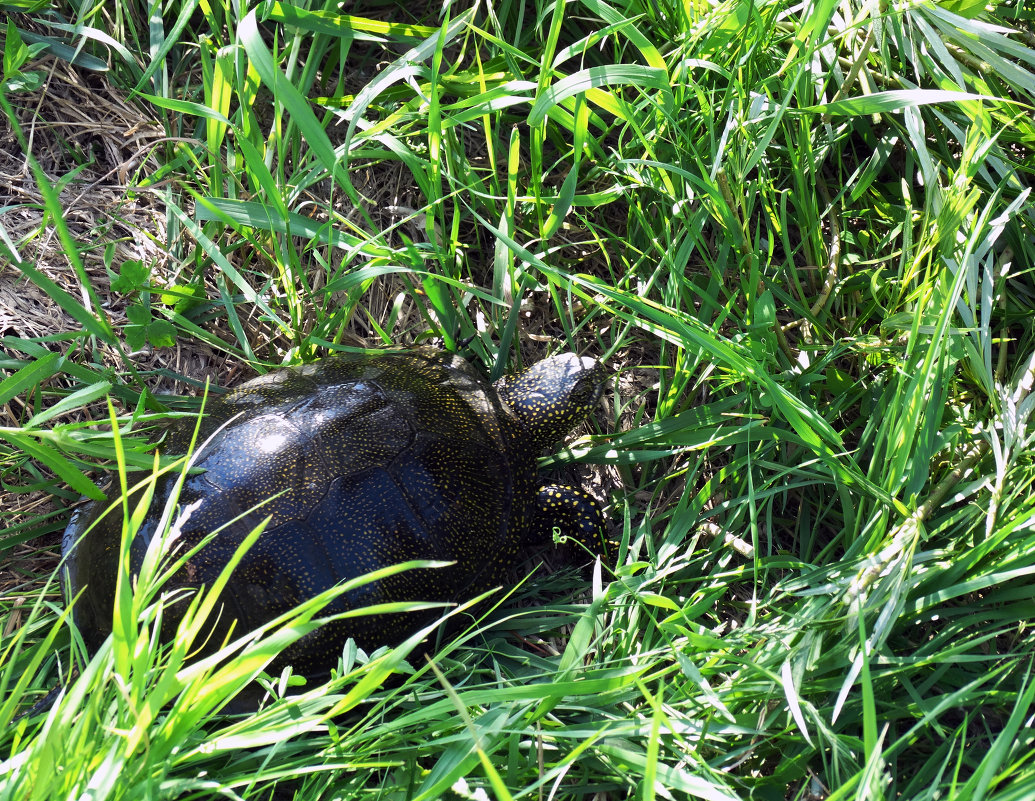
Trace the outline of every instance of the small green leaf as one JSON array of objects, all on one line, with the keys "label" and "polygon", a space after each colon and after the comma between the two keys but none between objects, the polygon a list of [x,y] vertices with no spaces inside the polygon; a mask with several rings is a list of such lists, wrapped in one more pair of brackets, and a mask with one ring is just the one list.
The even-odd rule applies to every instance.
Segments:
[{"label": "small green leaf", "polygon": [[188,284],[173,284],[160,294],[160,300],[163,305],[170,306],[178,313],[185,313],[195,306],[204,296],[204,291],[200,286]]},{"label": "small green leaf", "polygon": [[121,294],[131,294],[147,287],[150,274],[149,268],[140,260],[128,260],[123,263],[117,278],[111,282],[111,289]]},{"label": "small green leaf", "polygon": [[825,375],[827,388],[833,395],[838,396],[847,394],[856,389],[858,385],[848,374],[834,366],[829,366]]},{"label": "small green leaf", "polygon": [[24,73],[19,71],[5,78],[3,85],[4,89],[9,92],[26,91],[35,91],[43,84],[43,74],[35,71]]},{"label": "small green leaf", "polygon": [[165,320],[159,319],[148,325],[146,334],[149,341],[154,347],[171,347],[175,346],[176,330],[172,324]]},{"label": "small green leaf", "polygon": [[141,326],[146,326],[150,324],[152,319],[150,309],[142,304],[133,304],[127,308],[126,313],[127,317],[131,324]]},{"label": "small green leaf", "polygon": [[126,326],[124,333],[127,347],[133,352],[139,351],[143,350],[146,345],[146,327],[138,325]]},{"label": "small green leaf", "polygon": [[636,597],[640,600],[649,605],[672,611],[679,611],[680,608],[674,601],[667,597],[656,593],[644,592],[639,592]]},{"label": "small green leaf", "polygon": [[4,53],[4,75],[6,79],[19,73],[21,67],[26,61],[29,55],[28,48],[24,45],[20,33],[11,20],[8,20]]},{"label": "small green leaf", "polygon": [[765,290],[758,298],[755,304],[752,322],[752,327],[762,327],[768,329],[772,329],[776,322],[776,311],[775,302],[772,294],[769,290]]}]

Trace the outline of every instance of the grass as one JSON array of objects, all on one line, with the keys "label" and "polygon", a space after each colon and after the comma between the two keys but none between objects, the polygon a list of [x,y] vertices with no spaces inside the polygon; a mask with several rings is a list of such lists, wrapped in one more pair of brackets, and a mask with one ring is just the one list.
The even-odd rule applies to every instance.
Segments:
[{"label": "grass", "polygon": [[[750,3],[600,2],[413,5],[168,3],[161,9],[91,2],[0,3],[7,18],[3,86],[9,190],[0,219],[5,300],[0,425],[1,513],[0,798],[383,798],[1024,799],[1034,782],[1035,514],[1032,498],[1033,341],[1035,28],[1026,3]],[[155,637],[163,603],[160,566],[120,590],[124,626],[92,660],[69,622],[55,572],[54,542],[76,497],[98,493],[99,465],[149,466],[148,429],[187,405],[178,396],[345,347],[466,340],[489,376],[564,347],[600,357],[615,370],[595,426],[550,463],[576,463],[607,502],[616,564],[534,575],[425,661],[413,641],[368,655],[346,645],[338,677],[321,687],[262,670],[319,616],[319,598],[271,630],[235,642],[232,663],[184,661],[201,623],[164,648]],[[257,675],[269,694],[261,713],[229,716],[227,703]],[[13,304],[33,293],[62,314],[33,329]],[[47,713],[16,718],[55,685],[64,690]],[[69,121],[102,120],[92,139]]]}]

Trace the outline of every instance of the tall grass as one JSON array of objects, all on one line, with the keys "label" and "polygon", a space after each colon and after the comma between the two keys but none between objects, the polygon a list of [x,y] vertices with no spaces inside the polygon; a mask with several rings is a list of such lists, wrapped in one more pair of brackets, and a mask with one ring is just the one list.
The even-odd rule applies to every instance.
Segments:
[{"label": "tall grass", "polygon": [[[190,665],[155,638],[162,603],[156,573],[132,588],[132,623],[88,661],[53,578],[40,576],[4,596],[0,670],[0,798],[56,798],[796,798],[1022,799],[1035,781],[1032,674],[1035,554],[1031,417],[1035,376],[1032,306],[1035,55],[1031,12],[1022,2],[983,8],[966,3],[696,3],[579,1],[434,6],[170,2],[159,12],[133,4],[1,5],[23,38],[119,87],[163,125],[158,170],[128,174],[133,193],[155,197],[167,209],[169,271],[111,265],[126,281],[112,313],[106,280],[88,272],[55,186],[76,177],[35,172],[47,220],[30,239],[1,238],[5,258],[82,328],[48,338],[5,337],[0,403],[20,399],[0,433],[3,485],[73,498],[98,492],[82,471],[100,460],[148,466],[143,434],[168,412],[130,356],[135,336],[151,344],[201,342],[231,363],[265,368],[351,344],[467,341],[494,379],[511,363],[566,346],[600,356],[616,369],[597,428],[554,460],[601,466],[617,560],[589,573],[538,574],[428,660],[411,659],[417,642],[367,656],[346,645],[339,675],[326,686],[302,686],[289,674],[261,678],[269,698],[257,715],[228,716],[226,704],[318,610],[318,600],[266,638],[245,641],[236,666]],[[53,232],[82,291],[70,293],[21,255]],[[36,97],[10,77],[47,67],[5,63],[5,110],[26,156],[32,153],[22,114]],[[64,511],[18,518],[0,536],[0,553],[65,525]],[[75,415],[110,393],[118,411],[110,426],[88,425]],[[66,688],[48,712],[15,720],[48,687]]]}]

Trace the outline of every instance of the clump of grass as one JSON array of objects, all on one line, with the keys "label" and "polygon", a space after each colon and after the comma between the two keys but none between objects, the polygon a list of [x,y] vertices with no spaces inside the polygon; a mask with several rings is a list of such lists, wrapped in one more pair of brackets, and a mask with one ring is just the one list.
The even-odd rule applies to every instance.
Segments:
[{"label": "clump of grass", "polygon": [[[596,466],[619,554],[585,580],[573,571],[532,579],[476,626],[405,668],[409,645],[365,658],[345,645],[341,675],[325,687],[294,687],[286,677],[267,676],[268,707],[241,719],[220,710],[290,635],[271,633],[238,671],[180,666],[150,633],[163,603],[143,581],[133,590],[135,623],[87,662],[53,581],[22,574],[3,597],[0,727],[8,797],[407,797],[984,798],[1022,798],[1033,779],[1031,633],[1035,540],[1032,509],[1032,281],[1035,58],[1023,4],[822,5],[581,2],[399,8],[174,3],[146,19],[136,7],[96,3],[13,16],[11,30],[125,90],[164,127],[157,168],[136,173],[130,191],[166,209],[168,261],[120,265],[67,222],[60,188],[95,167],[83,148],[69,147],[63,175],[36,169],[38,228],[18,238],[2,235],[5,259],[68,316],[63,330],[4,339],[0,472],[5,486],[71,499],[97,490],[82,471],[115,457],[118,428],[130,467],[148,463],[142,435],[177,403],[148,389],[158,379],[199,386],[210,369],[226,376],[317,356],[349,343],[466,342],[495,379],[511,364],[563,346],[600,355],[616,370],[597,429],[556,460]],[[34,61],[5,63],[5,112],[14,132],[48,129],[31,118]],[[64,527],[60,511],[5,519],[2,553]],[[73,652],[82,670],[48,714],[11,721],[45,689],[65,680]],[[193,372],[164,359],[166,337],[203,362]],[[22,255],[52,230],[61,254],[32,263]],[[107,427],[86,416],[109,393],[120,411]],[[133,336],[153,353],[129,356]]]}]

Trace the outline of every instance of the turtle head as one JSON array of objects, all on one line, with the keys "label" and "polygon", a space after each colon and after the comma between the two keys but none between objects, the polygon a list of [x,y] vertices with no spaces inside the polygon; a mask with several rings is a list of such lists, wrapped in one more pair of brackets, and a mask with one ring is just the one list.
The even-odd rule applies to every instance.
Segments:
[{"label": "turtle head", "polygon": [[606,371],[601,364],[590,358],[567,353],[554,356],[541,361],[512,376],[501,380],[497,386],[498,394],[511,408],[525,427],[531,448],[538,452],[559,442],[580,422],[586,418],[600,398]]}]

